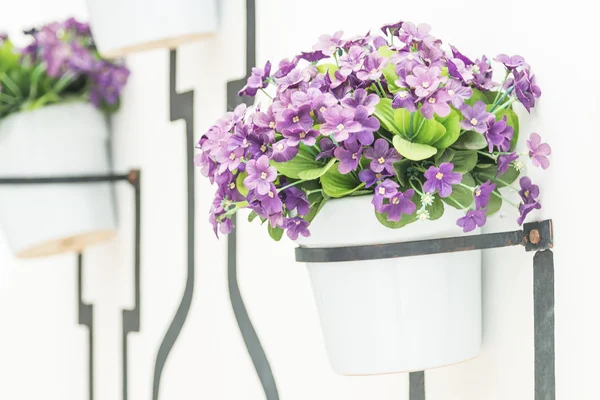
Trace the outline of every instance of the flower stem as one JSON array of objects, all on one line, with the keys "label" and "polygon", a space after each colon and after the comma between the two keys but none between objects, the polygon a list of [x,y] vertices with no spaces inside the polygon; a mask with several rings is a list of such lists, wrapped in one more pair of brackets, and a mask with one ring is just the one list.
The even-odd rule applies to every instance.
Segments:
[{"label": "flower stem", "polygon": [[260,89],[263,94],[264,94],[272,100],[273,100],[273,97],[267,93],[264,89],[260,88],[262,89]]},{"label": "flower stem", "polygon": [[501,194],[496,191],[492,191],[492,194],[499,198],[505,202],[516,208],[518,208],[518,205],[502,196]]},{"label": "flower stem", "polygon": [[474,187],[471,187],[467,185],[462,183],[463,182],[458,183],[459,186],[466,188],[472,191],[476,190],[475,189]]},{"label": "flower stem", "polygon": [[337,47],[335,51],[333,54],[335,61],[337,67],[339,68],[339,65],[337,53]]},{"label": "flower stem", "polygon": [[495,181],[502,183],[506,187],[511,189],[517,192],[518,192],[518,189],[515,188],[511,186],[512,185],[498,178],[494,178]]},{"label": "flower stem", "polygon": [[470,210],[469,209],[462,206],[464,205],[461,204],[456,200],[450,196],[448,197],[446,197],[446,199],[451,201],[459,207],[460,207],[460,209],[466,212]]},{"label": "flower stem", "polygon": [[375,92],[378,96],[382,98],[385,97],[379,90],[375,84],[374,82],[371,86],[371,87]]},{"label": "flower stem", "polygon": [[6,72],[2,72],[1,74],[0,72],[0,82],[4,84],[13,94],[14,96],[19,98],[23,97],[23,94],[19,87],[13,80],[9,78]]},{"label": "flower stem", "polygon": [[409,126],[409,135],[410,139],[413,139],[415,135],[413,133],[414,115],[416,113],[412,112],[410,115]]},{"label": "flower stem", "polygon": [[488,153],[481,151],[477,151],[477,153],[488,157],[494,160],[496,160],[497,159],[497,155],[493,153]]},{"label": "flower stem", "polygon": [[515,97],[516,98],[512,98],[507,101],[500,106],[496,108],[496,106],[494,106],[491,110],[491,112],[495,114],[502,110],[507,108],[518,99]]},{"label": "flower stem", "polygon": [[302,179],[287,185],[277,190],[282,191],[288,188],[296,185],[306,181]]},{"label": "flower stem", "polygon": [[502,88],[504,85],[510,73],[510,69],[509,71],[508,68],[505,76],[501,84],[500,83],[500,88],[498,91],[494,101],[494,104],[496,104],[500,95]]},{"label": "flower stem", "polygon": [[386,98],[387,97],[385,93],[385,90],[384,90],[380,80],[377,80],[377,83],[381,91],[382,97]]},{"label": "flower stem", "polygon": [[415,177],[411,177],[409,182],[411,187],[421,196],[424,196],[423,192],[421,191],[413,184],[413,180],[417,180],[420,184],[420,181]]}]

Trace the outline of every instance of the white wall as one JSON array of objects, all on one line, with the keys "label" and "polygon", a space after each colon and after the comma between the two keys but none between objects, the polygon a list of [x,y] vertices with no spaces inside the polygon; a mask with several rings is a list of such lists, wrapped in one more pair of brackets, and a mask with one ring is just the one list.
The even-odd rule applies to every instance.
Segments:
[{"label": "white wall", "polygon": [[[554,219],[556,280],[556,367],[558,400],[597,399],[596,386],[600,348],[597,339],[600,325],[594,315],[600,300],[596,282],[600,277],[600,264],[594,250],[597,228],[595,154],[600,142],[596,116],[600,109],[598,65],[600,58],[595,50],[595,16],[588,1],[549,2],[509,0],[494,4],[471,0],[412,2],[381,0],[366,2],[257,0],[258,64],[309,49],[319,35],[341,29],[353,35],[399,19],[432,24],[435,35],[473,55],[522,54],[533,67],[544,95],[530,118],[522,114],[522,136],[534,130],[553,145],[552,167],[546,174],[530,171],[543,190],[541,217]],[[142,332],[130,336],[130,399],[150,399],[155,354],[180,300],[185,280],[185,151],[183,122],[168,123],[168,51],[160,50],[128,57],[132,73],[120,116],[116,118],[115,156],[119,171],[139,166],[143,172]],[[305,268],[293,262],[293,244],[286,240],[274,245],[260,226],[241,223],[238,255],[240,287],[250,314],[268,356],[283,400],[370,399],[408,399],[407,375],[347,378],[334,375],[328,365]],[[16,261],[0,236],[0,399],[85,400],[87,391],[87,332],[77,324],[75,256],[63,256],[37,261]],[[206,220],[213,189],[200,176],[197,181],[197,239],[196,292],[188,320],[168,360],[162,382],[161,399],[264,399],[264,395],[242,341],[228,299],[224,240],[216,241]],[[427,400],[528,400],[533,398],[533,340],[531,255],[517,249],[487,251],[484,270],[484,346],[479,359],[427,372]],[[86,252],[84,295],[96,308],[96,400],[120,399],[121,362],[120,358],[121,308],[132,307],[132,193],[125,184],[119,188],[122,229],[116,240]],[[226,109],[225,83],[244,75],[244,0],[223,0],[223,29],[217,37],[179,49],[179,90],[196,89],[196,129],[198,136]],[[11,32],[54,17],[85,14],[83,0],[32,0],[11,3],[0,15],[0,26]],[[513,216],[489,222],[488,231],[513,229]]]}]

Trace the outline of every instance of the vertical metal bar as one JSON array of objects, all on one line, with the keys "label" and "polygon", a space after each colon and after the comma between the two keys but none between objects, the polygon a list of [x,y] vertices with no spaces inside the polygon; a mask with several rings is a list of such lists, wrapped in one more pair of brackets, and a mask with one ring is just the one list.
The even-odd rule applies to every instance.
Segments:
[{"label": "vertical metal bar", "polygon": [[551,250],[537,251],[533,260],[533,279],[534,285],[533,289],[534,305],[534,337],[535,359],[534,363],[535,379],[535,400],[555,400],[555,324],[554,269],[553,254]]},{"label": "vertical metal bar", "polygon": [[409,374],[409,400],[425,400],[425,378],[424,371],[419,371],[417,372],[413,372]]},{"label": "vertical metal bar", "polygon": [[83,257],[82,253],[77,254],[78,294],[78,323],[87,327],[88,331],[88,396],[89,400],[94,400],[94,335],[93,312],[93,305],[87,304],[83,302]]}]

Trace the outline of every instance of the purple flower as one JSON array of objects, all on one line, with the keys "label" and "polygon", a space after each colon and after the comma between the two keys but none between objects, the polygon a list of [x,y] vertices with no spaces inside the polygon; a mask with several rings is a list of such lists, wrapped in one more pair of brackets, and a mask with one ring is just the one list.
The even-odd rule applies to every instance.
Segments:
[{"label": "purple flower", "polygon": [[246,167],[246,171],[248,175],[244,180],[244,186],[249,190],[255,189],[259,195],[267,195],[271,187],[271,183],[277,178],[277,172],[275,168],[269,165],[269,160],[267,156],[262,156],[255,160],[248,160]]},{"label": "purple flower", "polygon": [[415,66],[423,63],[418,53],[409,51],[399,51],[399,52],[392,54],[390,58],[390,62],[391,62],[396,66],[395,70],[398,75],[400,75],[400,71],[412,71]]},{"label": "purple flower", "polygon": [[527,176],[521,178],[519,182],[521,189],[519,193],[524,204],[534,203],[537,202],[537,198],[539,197],[539,186],[532,183],[529,177],[525,177]]},{"label": "purple flower", "polygon": [[509,153],[511,154],[506,154],[498,156],[497,164],[498,166],[498,172],[495,177],[497,177],[506,173],[508,170],[510,166],[511,162],[512,162],[518,159],[520,157],[515,153]]},{"label": "purple flower", "polygon": [[504,54],[500,54],[493,60],[500,62],[506,66],[510,70],[514,69],[521,66],[527,68],[530,66],[525,62],[524,58],[518,55],[510,56]]},{"label": "purple flower", "polygon": [[414,213],[416,210],[416,205],[411,201],[411,197],[415,194],[413,189],[408,189],[403,193],[399,191],[390,198],[388,203],[381,206],[380,211],[387,214],[387,220],[396,222],[400,220],[403,213],[404,214],[409,215]]},{"label": "purple flower", "polygon": [[328,56],[324,54],[320,51],[315,51],[311,52],[301,52],[301,54],[295,58],[299,59],[303,59],[310,62],[316,62],[322,59],[328,58]]},{"label": "purple flower", "polygon": [[387,179],[377,186],[374,191],[374,196],[372,202],[377,212],[382,212],[382,207],[385,199],[389,199],[398,193],[399,185],[395,182],[391,180]]},{"label": "purple flower", "polygon": [[402,25],[402,29],[399,33],[399,37],[401,41],[408,45],[412,44],[412,42],[420,42],[429,37],[430,37],[429,32],[432,28],[428,25],[423,23],[416,26],[410,22],[404,22]]},{"label": "purple flower", "polygon": [[255,96],[258,90],[266,88],[269,84],[267,80],[269,78],[271,69],[271,64],[268,60],[264,68],[260,68],[256,67],[252,68],[252,72],[250,77],[249,77],[245,86],[239,91],[238,96]]},{"label": "purple flower", "polygon": [[257,111],[253,116],[252,121],[257,128],[256,132],[264,133],[273,141],[275,137],[275,131],[274,131],[276,124],[276,119],[271,107],[264,112]]},{"label": "purple flower", "polygon": [[535,100],[541,96],[541,90],[535,83],[535,75],[530,76],[530,72],[527,70],[520,72],[515,70],[513,73],[515,77],[514,91],[518,99],[529,112],[535,105]]},{"label": "purple flower", "polygon": [[534,166],[539,167],[541,166],[542,169],[547,169],[550,163],[547,157],[551,154],[551,147],[546,143],[541,143],[541,137],[536,133],[532,133],[527,141],[527,145],[529,150],[529,155],[531,159]]},{"label": "purple flower", "polygon": [[277,88],[278,94],[290,88],[297,88],[303,83],[309,80],[309,76],[300,68],[296,67],[284,76],[280,78],[276,78]]},{"label": "purple flower", "polygon": [[279,69],[275,72],[274,77],[274,78],[278,79],[283,78],[288,75],[291,71],[295,69],[297,65],[295,61],[289,61],[288,59],[284,59],[280,61],[279,65]]},{"label": "purple flower", "polygon": [[436,65],[445,66],[445,63],[439,61],[444,56],[444,52],[441,48],[442,40],[437,40],[432,37],[424,39],[420,47],[420,55],[423,60],[429,65],[436,64]]},{"label": "purple flower", "polygon": [[283,226],[287,233],[288,237],[292,240],[297,240],[299,235],[306,237],[310,236],[310,233],[308,229],[309,222],[299,217],[295,217],[293,218],[286,218],[284,221]]},{"label": "purple flower", "polygon": [[305,215],[309,212],[310,204],[305,194],[306,193],[294,186],[291,186],[283,191],[285,198],[285,205],[288,210],[292,210],[296,209],[299,215]]},{"label": "purple flower", "polygon": [[387,65],[388,61],[385,57],[376,52],[370,54],[364,62],[362,69],[358,71],[356,75],[359,79],[363,81],[372,80],[377,80],[381,77],[383,68]]},{"label": "purple flower", "polygon": [[369,188],[374,185],[379,181],[380,181],[384,178],[392,176],[393,174],[388,172],[384,170],[378,173],[375,172],[370,169],[364,169],[359,172],[359,180],[365,183],[365,187]]},{"label": "purple flower", "polygon": [[259,193],[257,189],[255,190],[251,190],[248,194],[248,201],[251,202],[258,201],[260,209],[262,215],[268,215],[280,213],[283,205],[277,193],[277,189],[275,187],[272,183],[268,183],[267,188],[264,194]]},{"label": "purple flower", "polygon": [[313,120],[310,114],[310,105],[305,105],[295,109],[293,108],[288,108],[283,111],[277,121],[276,126],[276,130],[284,134],[296,131],[307,131],[313,128]]},{"label": "purple flower", "polygon": [[457,79],[451,79],[446,83],[445,88],[447,93],[450,98],[450,101],[454,107],[459,108],[463,105],[465,100],[471,98],[473,92],[471,88],[467,86],[463,86]]},{"label": "purple flower", "polygon": [[452,191],[452,185],[459,184],[462,180],[462,173],[453,172],[454,165],[448,162],[444,162],[439,167],[431,166],[424,174],[425,178],[427,179],[423,187],[425,192],[434,193],[436,190],[441,198],[445,198],[451,195]]},{"label": "purple flower", "polygon": [[346,75],[346,76],[353,72],[358,72],[362,68],[366,54],[364,49],[359,46],[351,46],[347,53],[342,56],[339,61],[342,74]]},{"label": "purple flower", "polygon": [[402,158],[394,148],[390,149],[388,143],[385,139],[377,139],[375,142],[373,147],[365,148],[364,153],[365,157],[371,160],[370,169],[376,173],[382,173],[384,170],[391,174],[394,174],[393,163],[400,160]]},{"label": "purple flower", "polygon": [[436,90],[443,81],[440,76],[441,71],[439,67],[429,67],[419,65],[413,68],[413,75],[406,76],[406,82],[414,89],[417,96],[422,97],[427,97]]},{"label": "purple flower", "polygon": [[450,46],[452,52],[452,56],[453,58],[461,60],[466,66],[470,66],[474,64],[473,61],[464,55],[455,47],[451,45]]},{"label": "purple flower", "polygon": [[433,119],[434,113],[441,117],[445,117],[450,114],[451,109],[448,103],[451,98],[446,91],[443,89],[436,92],[425,100],[421,108],[421,112],[424,117],[428,119]]},{"label": "purple flower", "polygon": [[312,146],[316,143],[316,139],[320,134],[320,132],[316,130],[311,129],[307,130],[290,130],[286,131],[283,135],[288,141],[288,146],[297,146],[301,142],[308,146]]},{"label": "purple flower", "polygon": [[325,158],[330,158],[334,156],[334,152],[337,147],[336,146],[332,141],[331,139],[325,137],[320,140],[319,145],[321,151],[317,156],[315,159],[318,160]]},{"label": "purple flower", "polygon": [[365,106],[369,116],[375,112],[375,107],[380,101],[379,95],[373,94],[368,94],[367,90],[361,89],[356,89],[352,95],[344,98],[340,102],[342,106],[355,109],[359,106]]},{"label": "purple flower", "polygon": [[335,149],[334,154],[340,161],[338,169],[341,174],[346,174],[357,169],[362,153],[362,146],[358,142],[350,143],[346,142],[343,147],[339,147]]},{"label": "purple flower", "polygon": [[488,205],[491,194],[496,187],[496,183],[491,183],[489,179],[488,181],[475,188],[474,192],[474,196],[475,204],[477,209],[484,209]]},{"label": "purple flower", "polygon": [[252,158],[256,159],[263,155],[270,157],[272,152],[271,144],[271,140],[267,134],[253,132],[248,136],[248,140],[250,144],[249,149],[249,153]]},{"label": "purple flower", "polygon": [[417,100],[415,96],[413,96],[411,92],[407,91],[399,91],[394,97],[392,104],[392,108],[403,108],[410,112],[415,112],[417,109],[416,102]]},{"label": "purple flower", "polygon": [[451,77],[457,78],[468,84],[473,80],[473,74],[470,67],[469,69],[462,60],[457,58],[447,59],[448,72]]},{"label": "purple flower", "polygon": [[236,170],[239,166],[243,158],[245,152],[243,148],[240,147],[231,151],[221,153],[216,156],[216,160],[219,164],[220,162],[219,171],[220,174],[227,170],[232,171]]},{"label": "purple flower", "polygon": [[346,140],[350,135],[352,133],[358,132],[362,130],[360,123],[354,120],[355,114],[354,110],[347,108],[342,108],[338,104],[327,109],[324,113],[325,122],[320,129],[322,134],[328,135],[333,134],[336,141],[339,142]]},{"label": "purple flower", "polygon": [[476,60],[474,65],[470,68],[473,74],[473,78],[472,82],[478,89],[483,90],[488,90],[492,89],[495,85],[492,80],[492,75],[493,71],[487,60],[487,59],[484,55],[481,60]]},{"label": "purple flower", "polygon": [[486,222],[486,217],[485,210],[469,210],[464,217],[459,218],[457,221],[457,225],[462,228],[464,233],[469,232],[474,230],[478,227],[482,227]]},{"label": "purple flower", "polygon": [[535,209],[541,209],[541,204],[538,202],[532,202],[534,203],[521,204],[519,205],[519,209],[520,215],[517,220],[518,224],[522,225],[526,217],[529,213]]},{"label": "purple flower", "polygon": [[385,34],[397,35],[398,32],[402,26],[403,22],[404,21],[398,21],[398,22],[390,24],[383,25],[380,30]]},{"label": "purple flower", "polygon": [[298,147],[290,146],[287,139],[283,139],[273,144],[272,149],[271,159],[277,162],[284,162],[289,161],[295,157],[298,153]]},{"label": "purple flower", "polygon": [[495,146],[501,151],[505,152],[509,150],[511,145],[510,141],[512,140],[514,133],[513,128],[507,125],[507,117],[505,114],[501,120],[495,120],[494,116],[490,117],[490,127],[484,135],[488,143],[488,147],[490,154],[493,150],[493,147]]},{"label": "purple flower", "polygon": [[336,52],[338,47],[342,47],[345,43],[345,41],[341,39],[343,35],[343,31],[335,32],[333,36],[329,35],[321,35],[319,38],[319,42],[313,46],[313,49],[318,51],[318,50],[322,51],[324,55],[331,56]]},{"label": "purple flower", "polygon": [[461,127],[466,130],[473,130],[479,133],[484,133],[488,129],[487,122],[492,114],[486,111],[486,104],[482,101],[477,101],[472,108],[469,104],[464,104],[460,109],[465,119],[461,121]]}]

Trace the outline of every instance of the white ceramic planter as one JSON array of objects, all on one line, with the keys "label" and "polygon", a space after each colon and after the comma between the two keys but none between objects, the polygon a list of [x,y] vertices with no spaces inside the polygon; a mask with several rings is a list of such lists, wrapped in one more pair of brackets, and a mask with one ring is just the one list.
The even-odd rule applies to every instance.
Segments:
[{"label": "white ceramic planter", "polygon": [[[381,260],[307,264],[313,288],[329,358],[335,372],[344,375],[370,375],[423,370],[461,362],[477,356],[481,342],[481,251],[472,251],[435,255]],[[374,216],[370,195],[329,201],[311,224],[311,237],[298,239],[299,246],[312,247],[329,247],[389,243],[457,236],[463,234],[455,220],[463,214],[448,206],[443,217],[437,221],[416,222],[400,229],[393,230],[383,227]]]},{"label": "white ceramic planter", "polygon": [[[38,257],[71,251],[76,251],[114,236],[116,229],[113,192],[109,183],[80,183],[74,184],[10,185],[0,185],[0,224],[12,250],[19,257]],[[108,142],[108,130],[104,116],[89,104],[77,102],[44,107],[30,112],[13,114],[0,122],[0,176],[22,177],[74,176],[109,173]]]},{"label": "white ceramic planter", "polygon": [[195,41],[208,34],[214,33],[218,27],[217,6],[217,0],[87,0],[91,27],[94,39],[101,53],[107,57],[115,57],[135,52],[159,48],[174,48],[184,43]]}]

